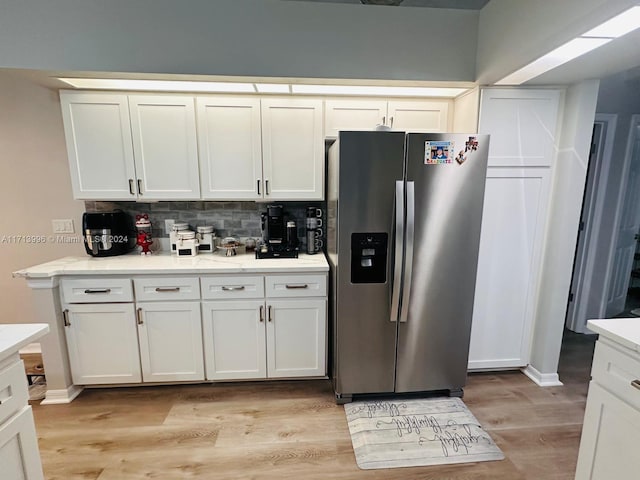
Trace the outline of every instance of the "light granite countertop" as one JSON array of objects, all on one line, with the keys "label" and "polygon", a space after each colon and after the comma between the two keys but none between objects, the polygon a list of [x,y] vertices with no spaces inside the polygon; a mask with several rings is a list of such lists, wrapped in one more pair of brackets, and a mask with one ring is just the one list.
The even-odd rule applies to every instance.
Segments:
[{"label": "light granite countertop", "polygon": [[640,353],[640,317],[632,318],[620,318],[589,320],[586,325],[590,330],[599,334],[604,337],[635,351]]},{"label": "light granite countertop", "polygon": [[31,343],[49,332],[49,326],[46,324],[0,324],[0,362],[1,362],[15,353],[21,348]]},{"label": "light granite countertop", "polygon": [[242,254],[230,257],[214,254],[203,254],[192,257],[179,257],[169,254],[142,255],[138,254],[129,254],[121,256],[105,257],[75,256],[62,258],[14,272],[12,276],[32,279],[71,275],[106,275],[169,274],[259,273],[286,273],[325,272],[330,269],[324,254],[309,255],[301,253],[298,259],[257,259],[251,254]]}]

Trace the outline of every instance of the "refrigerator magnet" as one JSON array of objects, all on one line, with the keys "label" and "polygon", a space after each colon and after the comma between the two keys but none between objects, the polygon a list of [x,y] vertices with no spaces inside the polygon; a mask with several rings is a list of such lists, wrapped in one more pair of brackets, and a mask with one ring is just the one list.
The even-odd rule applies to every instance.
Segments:
[{"label": "refrigerator magnet", "polygon": [[476,151],[478,148],[479,144],[476,136],[469,136],[467,142],[465,142],[465,153],[471,151]]},{"label": "refrigerator magnet", "polygon": [[460,165],[462,165],[467,159],[467,154],[463,151],[461,150],[458,154],[455,160]]},{"label": "refrigerator magnet", "polygon": [[452,164],[455,153],[453,142],[449,141],[425,141],[425,148],[424,165],[433,165]]}]

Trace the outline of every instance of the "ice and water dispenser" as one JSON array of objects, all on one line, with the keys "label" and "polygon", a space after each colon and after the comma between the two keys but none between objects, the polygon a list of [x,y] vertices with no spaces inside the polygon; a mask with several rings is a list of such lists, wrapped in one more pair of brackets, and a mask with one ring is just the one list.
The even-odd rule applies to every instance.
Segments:
[{"label": "ice and water dispenser", "polygon": [[386,283],[388,241],[388,237],[387,233],[352,233],[351,238],[351,283]]}]

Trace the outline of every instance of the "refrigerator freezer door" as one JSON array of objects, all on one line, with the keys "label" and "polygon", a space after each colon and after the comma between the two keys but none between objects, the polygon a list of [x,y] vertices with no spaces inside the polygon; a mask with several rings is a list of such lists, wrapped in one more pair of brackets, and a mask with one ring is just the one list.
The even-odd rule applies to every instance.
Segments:
[{"label": "refrigerator freezer door", "polygon": [[[338,178],[336,235],[335,252],[329,249],[330,262],[337,265],[333,279],[336,284],[334,323],[334,385],[337,395],[364,393],[393,392],[394,384],[397,322],[391,321],[392,286],[394,275],[395,241],[394,222],[396,182],[403,179],[405,134],[396,132],[340,132],[338,141],[330,148],[340,150],[329,152],[329,178]],[[376,239],[388,239],[385,272],[383,283],[355,283],[351,277],[352,247],[362,241],[363,248],[372,250],[359,252],[364,269],[368,260],[377,261]],[[354,234],[371,234],[372,247],[366,246],[367,236],[357,236],[353,243]],[[334,168],[339,168],[339,175],[335,175]],[[329,246],[335,243],[329,238]]]},{"label": "refrigerator freezer door", "polygon": [[[465,385],[476,275],[489,139],[487,135],[435,134],[409,134],[407,144],[407,182],[414,182],[415,204],[407,207],[407,211],[414,207],[413,261],[411,266],[410,291],[402,306],[407,312],[407,321],[398,324],[398,345],[395,390],[401,392],[460,389]],[[444,147],[442,152],[438,152],[438,147]]]}]

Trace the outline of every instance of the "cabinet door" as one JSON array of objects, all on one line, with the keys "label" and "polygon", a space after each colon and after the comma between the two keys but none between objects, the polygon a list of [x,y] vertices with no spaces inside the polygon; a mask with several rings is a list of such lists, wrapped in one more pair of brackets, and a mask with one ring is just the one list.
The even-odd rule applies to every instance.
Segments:
[{"label": "cabinet door", "polygon": [[398,100],[398,101],[388,101],[389,126],[394,130],[409,132],[416,132],[437,133],[450,131],[449,118],[449,112],[452,101],[448,100],[440,100],[408,101]]},{"label": "cabinet door", "polygon": [[264,190],[262,175],[262,157],[260,107],[260,99],[244,97],[198,97],[197,102],[197,118],[199,145],[201,185],[202,198],[213,200],[255,200],[261,198]]},{"label": "cabinet door", "polygon": [[601,480],[637,478],[640,467],[640,458],[637,453],[638,445],[640,441],[640,412],[607,391],[594,381],[591,381],[589,390],[575,478],[579,480],[584,479]]},{"label": "cabinet door", "polygon": [[27,406],[22,411],[0,427],[0,464],[1,472],[0,477],[4,480],[40,480],[44,479],[39,452],[36,432],[31,407]]},{"label": "cabinet door", "polygon": [[133,303],[114,303],[112,304],[86,304],[70,305],[66,306],[67,325],[65,329],[73,382],[79,385],[121,383],[137,383],[141,381],[141,374],[138,343]]},{"label": "cabinet door", "polygon": [[267,374],[268,378],[291,377],[324,376],[326,372],[326,300],[311,299],[281,300],[267,299]]},{"label": "cabinet door", "polygon": [[81,93],[62,91],[60,95],[67,151],[69,160],[74,199],[131,200],[137,197],[133,184],[136,178],[130,124],[127,95],[112,93]]},{"label": "cabinet door", "polygon": [[322,101],[311,99],[268,99],[261,99],[262,123],[263,165],[265,188],[265,200],[322,200],[324,193],[324,144],[322,118]]},{"label": "cabinet door", "polygon": [[133,141],[139,198],[143,200],[174,200],[181,199],[192,200],[200,198],[194,97],[181,96],[133,95],[129,97]]},{"label": "cabinet door", "polygon": [[380,124],[385,124],[387,119],[387,102],[384,100],[327,100],[325,103],[325,135],[328,137],[337,137],[339,131],[375,130],[375,127]]},{"label": "cabinet door", "polygon": [[145,302],[137,304],[137,317],[142,373],[142,380],[146,382],[187,381],[204,380],[204,364],[202,340],[202,326],[200,310],[200,302],[177,302]]},{"label": "cabinet door", "polygon": [[478,369],[522,367],[528,364],[538,276],[548,200],[550,177],[548,169],[506,168],[488,168],[483,212],[469,357],[469,369]]},{"label": "cabinet door", "polygon": [[235,379],[257,379],[266,377],[266,363],[264,313],[264,303],[260,300],[238,302],[234,301],[218,301],[202,302],[206,376],[207,380]]}]

